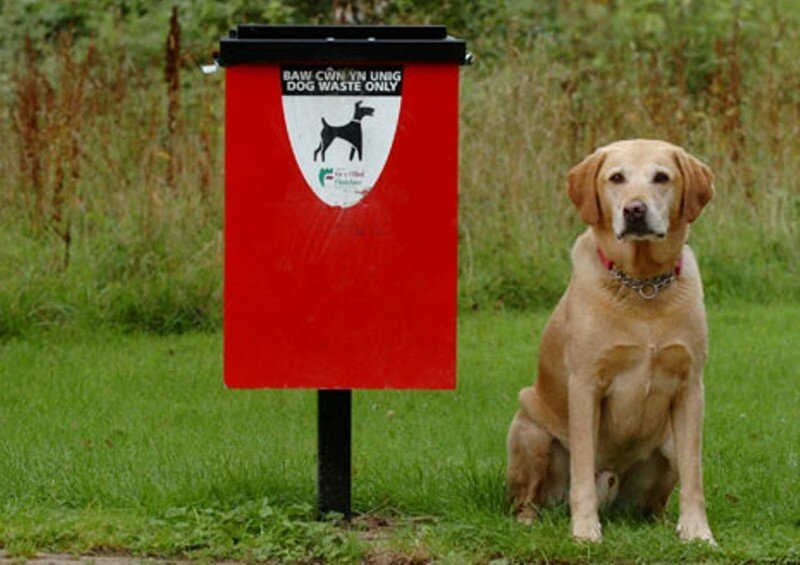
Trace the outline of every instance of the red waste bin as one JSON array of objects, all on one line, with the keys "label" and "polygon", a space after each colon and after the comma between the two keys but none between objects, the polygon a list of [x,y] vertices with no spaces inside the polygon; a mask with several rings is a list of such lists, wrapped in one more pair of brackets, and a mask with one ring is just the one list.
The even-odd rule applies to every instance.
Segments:
[{"label": "red waste bin", "polygon": [[456,363],[458,66],[466,61],[465,42],[448,37],[443,26],[284,26],[240,25],[221,41],[218,61],[226,70],[224,363],[225,383],[233,388],[402,389],[454,388]]}]

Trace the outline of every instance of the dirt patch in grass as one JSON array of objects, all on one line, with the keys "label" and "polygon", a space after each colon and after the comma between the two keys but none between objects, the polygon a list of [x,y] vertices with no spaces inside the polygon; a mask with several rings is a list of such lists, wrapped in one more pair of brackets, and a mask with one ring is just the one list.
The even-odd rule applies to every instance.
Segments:
[{"label": "dirt patch in grass", "polygon": [[401,554],[389,549],[380,549],[369,553],[365,556],[364,563],[371,565],[419,565],[431,563],[432,559],[429,555]]},{"label": "dirt patch in grass", "polygon": [[364,557],[364,562],[373,565],[414,565],[430,563],[434,560],[429,552],[421,548],[414,548],[409,551],[403,551],[389,547],[392,537],[401,529],[416,529],[417,525],[434,522],[436,518],[429,516],[393,517],[376,514],[362,514],[351,519],[350,528],[356,535],[359,540],[371,546]]}]

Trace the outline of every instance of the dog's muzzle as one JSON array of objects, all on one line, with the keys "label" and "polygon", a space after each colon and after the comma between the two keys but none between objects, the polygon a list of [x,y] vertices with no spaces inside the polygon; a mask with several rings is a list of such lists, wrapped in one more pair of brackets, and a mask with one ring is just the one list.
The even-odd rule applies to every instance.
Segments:
[{"label": "dog's muzzle", "polygon": [[623,212],[624,227],[622,232],[618,236],[618,240],[630,236],[637,238],[646,238],[649,236],[655,236],[659,238],[665,237],[665,233],[656,233],[650,226],[647,220],[648,216],[648,207],[642,200],[634,200],[624,205]]}]

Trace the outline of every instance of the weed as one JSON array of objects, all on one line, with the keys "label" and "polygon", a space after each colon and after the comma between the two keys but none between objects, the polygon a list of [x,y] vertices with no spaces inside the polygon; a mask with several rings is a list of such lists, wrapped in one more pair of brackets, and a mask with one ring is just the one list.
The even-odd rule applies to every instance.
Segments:
[{"label": "weed", "polygon": [[[554,304],[567,284],[570,244],[583,228],[563,189],[565,172],[595,146],[625,137],[655,137],[676,141],[709,163],[716,174],[717,196],[692,231],[691,243],[703,268],[709,302],[799,300],[800,134],[800,72],[793,63],[800,52],[799,11],[755,8],[749,1],[729,6],[680,2],[616,4],[532,3],[530,10],[476,0],[415,13],[415,2],[359,11],[363,21],[411,22],[441,20],[466,36],[478,62],[462,72],[459,253],[461,309],[532,309]],[[189,66],[211,50],[220,26],[228,25],[199,9],[174,13],[166,2],[132,11],[101,3],[92,11],[81,3],[51,12],[34,0],[29,9],[43,27],[18,25],[29,15],[8,2],[0,10],[4,51],[0,59],[0,109],[13,119],[0,121],[0,136],[9,141],[9,151],[0,153],[0,236],[4,261],[0,263],[0,336],[13,336],[53,323],[99,324],[165,332],[218,328],[221,319],[223,170],[223,73],[204,77]],[[320,20],[321,15],[277,4],[261,14],[244,7],[229,17]]]},{"label": "weed", "polygon": [[175,138],[179,124],[180,98],[180,65],[181,61],[180,42],[181,37],[177,6],[173,6],[169,23],[169,29],[166,41],[165,74],[165,80],[167,87],[167,149],[166,153],[167,165],[167,174],[166,183],[168,187],[174,188],[177,165],[177,155],[174,148]]}]

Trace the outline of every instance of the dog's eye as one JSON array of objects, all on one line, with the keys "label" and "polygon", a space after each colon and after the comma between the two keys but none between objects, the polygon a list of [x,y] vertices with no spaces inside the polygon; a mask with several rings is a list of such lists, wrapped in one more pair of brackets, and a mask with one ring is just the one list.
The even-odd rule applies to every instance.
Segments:
[{"label": "dog's eye", "polygon": [[625,178],[623,174],[618,172],[610,176],[609,179],[612,183],[619,184],[625,182]]},{"label": "dog's eye", "polygon": [[658,184],[662,184],[668,182],[669,180],[669,176],[665,173],[661,171],[657,172],[653,178],[653,182]]}]

